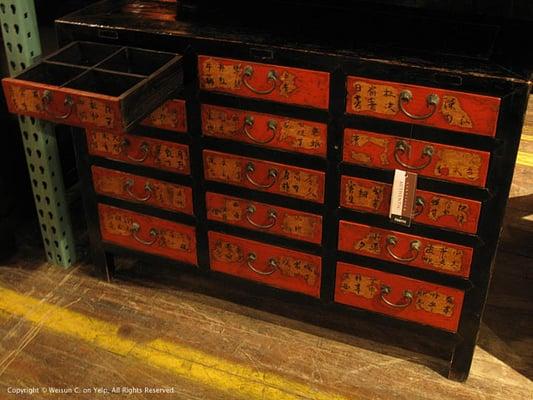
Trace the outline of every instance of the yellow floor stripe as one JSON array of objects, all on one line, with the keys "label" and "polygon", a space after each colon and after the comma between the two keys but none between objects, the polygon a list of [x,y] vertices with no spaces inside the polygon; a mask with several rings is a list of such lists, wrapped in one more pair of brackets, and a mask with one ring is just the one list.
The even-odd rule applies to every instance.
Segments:
[{"label": "yellow floor stripe", "polygon": [[517,160],[517,164],[528,167],[533,167],[533,155],[532,153],[528,153],[521,151],[518,152]]},{"label": "yellow floor stripe", "polygon": [[533,135],[530,135],[524,134],[521,136],[521,140],[524,141],[529,141],[529,142],[533,141]]},{"label": "yellow floor stripe", "polygon": [[169,371],[180,376],[223,392],[249,400],[294,400],[299,399],[334,400],[345,400],[342,396],[316,390],[308,386],[269,372],[262,372],[241,364],[225,360],[189,347],[157,339],[147,343],[138,343],[132,340],[123,338],[117,334],[119,326],[28,297],[7,289],[0,287],[0,311],[21,317],[33,323],[42,324],[42,326],[55,333],[72,337],[89,343],[107,351],[126,357],[132,357],[138,360]]}]

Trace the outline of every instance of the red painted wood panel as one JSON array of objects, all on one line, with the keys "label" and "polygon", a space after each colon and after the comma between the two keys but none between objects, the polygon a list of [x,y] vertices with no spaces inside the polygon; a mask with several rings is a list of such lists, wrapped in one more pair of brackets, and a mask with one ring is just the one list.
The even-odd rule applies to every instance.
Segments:
[{"label": "red painted wood panel", "polygon": [[176,260],[190,264],[197,265],[196,244],[195,228],[191,226],[180,224],[106,205],[98,204],[101,236],[103,241],[143,252]]},{"label": "red painted wood panel", "polygon": [[301,293],[318,298],[320,294],[321,276],[321,257],[286,249],[215,232],[209,232],[210,269],[278,288]]},{"label": "red painted wood panel", "polygon": [[173,99],[166,102],[151,113],[141,124],[145,126],[154,127],[160,129],[183,133],[187,132],[187,123],[186,102],[183,100],[177,99]]},{"label": "red painted wood panel", "polygon": [[245,187],[251,189],[269,192],[319,203],[324,203],[325,172],[297,167],[219,152],[204,150],[203,154],[205,179]]},{"label": "red painted wood panel", "polygon": [[208,219],[246,228],[313,243],[320,244],[322,239],[322,216],[272,205],[220,194],[208,192],[206,195],[206,203]]},{"label": "red painted wood panel", "polygon": [[135,135],[119,134],[119,135],[103,131],[87,130],[87,141],[89,154],[127,163],[145,166],[178,173],[190,175],[189,149],[187,145],[145,137]]},{"label": "red painted wood panel", "polygon": [[490,159],[490,153],[482,151],[398,137],[353,129],[345,129],[344,137],[343,160],[348,163],[389,170],[400,169],[415,172],[423,176],[480,187],[484,187],[487,177]]},{"label": "red painted wood panel", "polygon": [[202,55],[198,59],[198,67],[199,81],[201,90],[225,93],[240,96],[274,101],[284,103],[325,109],[329,108],[329,73],[302,69],[223,58],[218,58]]},{"label": "red painted wood panel", "polygon": [[[10,78],[3,78],[2,83],[8,108],[11,113],[28,116],[58,123],[81,127],[96,129],[104,129],[108,131],[121,132],[126,128],[123,120],[118,97],[110,96],[50,85]],[[46,104],[47,92],[50,96],[50,101]]]},{"label": "red painted wood panel", "polygon": [[204,135],[222,138],[246,143],[250,143],[266,147],[300,153],[325,157],[327,150],[327,128],[326,124],[243,110],[202,104],[202,130]]},{"label": "red painted wood panel", "polygon": [[[391,316],[400,319],[407,320],[453,332],[457,331],[464,298],[464,291],[417,280],[354,265],[339,262],[337,266],[335,290],[334,298],[336,302]],[[410,295],[411,299],[405,296]]]},{"label": "red painted wood panel", "polygon": [[167,210],[181,212],[186,214],[193,215],[193,206],[192,189],[189,187],[141,176],[96,166],[92,166],[93,185],[96,193],[136,203],[144,204]]},{"label": "red painted wood panel", "polygon": [[[347,81],[347,93],[346,112],[352,114],[365,115],[373,117],[429,126],[491,137],[495,137],[500,104],[500,99],[498,98],[469,93],[391,82],[370,79],[350,76]],[[402,94],[409,90],[412,96],[412,100],[402,100]],[[428,96],[433,96],[437,101],[434,106],[428,100]]]},{"label": "red painted wood panel", "polygon": [[[425,191],[416,189],[416,203],[413,218],[415,222],[427,225],[450,229],[473,234],[477,233],[481,207],[481,202],[462,198]],[[392,185],[356,177],[341,176],[341,196],[340,203],[342,207],[364,212],[388,216],[390,204]]]},{"label": "red painted wood panel", "polygon": [[401,263],[409,266],[432,270],[446,274],[468,278],[473,256],[473,248],[422,237],[341,220],[339,226],[339,236],[338,249],[342,251],[388,261]]}]

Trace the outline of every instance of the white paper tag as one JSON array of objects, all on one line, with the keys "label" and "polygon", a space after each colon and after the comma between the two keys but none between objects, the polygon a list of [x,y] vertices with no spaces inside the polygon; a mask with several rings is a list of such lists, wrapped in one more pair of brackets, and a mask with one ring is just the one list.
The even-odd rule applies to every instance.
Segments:
[{"label": "white paper tag", "polygon": [[414,207],[417,182],[417,174],[401,170],[395,170],[394,180],[393,184],[390,204],[389,217],[392,222],[406,226],[410,226]]}]

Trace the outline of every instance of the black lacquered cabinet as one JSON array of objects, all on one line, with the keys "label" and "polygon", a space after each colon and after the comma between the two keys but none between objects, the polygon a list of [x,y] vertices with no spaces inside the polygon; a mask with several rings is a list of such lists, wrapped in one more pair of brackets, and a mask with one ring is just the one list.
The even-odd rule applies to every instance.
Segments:
[{"label": "black lacquered cabinet", "polygon": [[[357,30],[358,15],[328,11],[321,14],[303,7],[295,15],[277,8],[278,19],[234,10],[223,22],[210,13],[176,21],[176,4],[149,0],[140,14],[131,1],[107,1],[57,21],[60,42],[91,41],[183,54],[184,86],[129,133],[90,129],[74,133],[94,264],[101,276],[112,278],[114,255],[127,255],[206,277],[222,284],[254,289],[254,296],[281,301],[312,313],[308,320],[330,326],[435,355],[448,362],[448,377],[463,381],[468,375],[487,292],[530,88],[525,61],[502,65],[502,54],[494,55],[486,42],[466,43],[451,38],[438,49],[434,44],[445,39],[441,32],[430,40],[411,31],[396,32],[388,49],[382,41],[386,27],[378,33]],[[419,173],[411,227],[393,224],[388,217],[395,168]],[[435,26],[452,30],[454,23],[440,18]],[[404,41],[420,40],[419,45],[402,47]]]}]

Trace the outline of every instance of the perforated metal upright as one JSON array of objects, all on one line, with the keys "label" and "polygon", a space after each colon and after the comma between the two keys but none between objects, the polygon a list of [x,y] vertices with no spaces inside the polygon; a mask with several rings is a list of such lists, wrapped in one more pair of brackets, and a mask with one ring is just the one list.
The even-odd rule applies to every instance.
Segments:
[{"label": "perforated metal upright", "polygon": [[[66,198],[54,126],[46,122],[27,117],[20,117],[19,119],[28,166],[45,249],[49,262],[60,266],[67,267],[72,265],[76,258],[74,242]],[[0,20],[6,55],[11,75],[19,73],[32,64],[41,54],[41,49],[34,0],[0,0]]]}]

